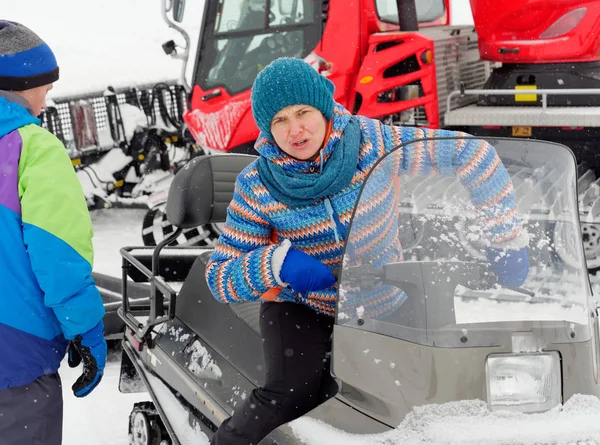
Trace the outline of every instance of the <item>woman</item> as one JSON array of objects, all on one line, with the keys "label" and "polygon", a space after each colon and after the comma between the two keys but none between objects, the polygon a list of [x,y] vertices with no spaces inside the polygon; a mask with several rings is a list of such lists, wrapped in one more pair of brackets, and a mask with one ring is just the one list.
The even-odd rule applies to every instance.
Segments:
[{"label": "woman", "polygon": [[[344,239],[360,187],[376,161],[402,142],[427,137],[460,135],[452,132],[387,126],[378,121],[351,114],[333,99],[334,85],[301,59],[280,58],[269,65],[255,79],[251,96],[253,115],[261,132],[255,147],[261,156],[238,176],[225,227],[207,267],[206,277],[212,292],[219,301],[231,303],[262,299],[260,324],[266,365],[266,380],[264,386],[255,390],[219,429],[212,441],[213,445],[257,444],[273,429],[302,415],[334,395],[337,387],[329,372],[327,357],[337,303],[335,279],[330,270],[340,266]],[[404,152],[404,169],[415,174],[452,168],[470,190],[472,199],[485,196],[478,204],[486,208],[489,221],[502,221],[492,233],[496,247],[511,247],[500,263],[492,262],[505,284],[520,285],[527,275],[526,237],[521,235],[510,178],[492,147],[479,141],[465,144],[440,144],[439,152],[429,153]],[[400,292],[391,292],[378,298],[371,313],[384,317],[398,309],[405,295]]]}]

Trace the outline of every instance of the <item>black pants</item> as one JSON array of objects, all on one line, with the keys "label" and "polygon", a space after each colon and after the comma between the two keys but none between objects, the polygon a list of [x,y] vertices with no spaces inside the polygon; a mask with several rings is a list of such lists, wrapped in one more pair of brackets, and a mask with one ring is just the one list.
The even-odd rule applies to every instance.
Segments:
[{"label": "black pants", "polygon": [[42,376],[27,385],[0,390],[0,445],[60,445],[62,441],[63,403],[61,381],[57,373]]},{"label": "black pants", "polygon": [[330,372],[328,355],[333,324],[332,318],[318,314],[306,306],[293,303],[266,303],[261,304],[260,321],[266,372],[265,387],[255,389],[242,405],[238,406],[233,415],[222,424],[211,441],[211,445],[256,445],[274,429],[305,414],[337,393],[337,385]]}]

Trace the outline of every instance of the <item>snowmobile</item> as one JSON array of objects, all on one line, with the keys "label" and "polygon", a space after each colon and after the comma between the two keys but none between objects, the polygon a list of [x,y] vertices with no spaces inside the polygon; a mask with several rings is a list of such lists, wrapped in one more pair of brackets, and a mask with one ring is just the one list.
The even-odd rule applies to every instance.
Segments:
[{"label": "snowmobile", "polygon": [[[358,435],[385,433],[397,428],[415,408],[464,400],[482,400],[490,412],[506,410],[524,413],[543,413],[568,401],[575,394],[600,395],[598,372],[600,364],[598,314],[586,269],[577,204],[577,166],[571,149],[555,143],[501,138],[487,140],[498,152],[514,183],[519,217],[528,236],[529,276],[521,287],[501,287],[487,260],[479,259],[490,238],[489,227],[481,221],[481,208],[473,205],[469,194],[454,171],[437,171],[425,176],[412,176],[403,151],[417,148],[433,154],[444,144],[467,144],[475,138],[438,138],[407,142],[384,156],[367,176],[359,194],[346,235],[342,267],[336,271],[338,282],[338,305],[332,341],[331,370],[340,388],[336,395],[303,417],[324,422],[337,430]],[[176,230],[155,247],[124,247],[121,251],[123,263],[123,299],[119,314],[127,328],[122,343],[121,392],[148,391],[152,400],[133,405],[129,426],[130,444],[201,444],[252,390],[263,382],[263,354],[258,323],[260,300],[227,305],[216,301],[207,286],[204,273],[212,248],[168,246],[187,228],[224,222],[237,174],[254,159],[251,155],[197,156],[176,175],[170,189],[165,214]],[[407,297],[394,314],[379,318],[370,314],[371,297],[386,287]],[[303,444],[302,423],[292,422],[274,431],[260,443]],[[149,312],[142,317],[131,303],[129,287],[142,282],[149,286]],[[370,201],[383,190],[391,190],[392,202],[386,215],[370,212]],[[404,244],[401,260],[377,253],[398,240]],[[362,232],[379,227],[389,229],[374,244],[366,246]]]}]

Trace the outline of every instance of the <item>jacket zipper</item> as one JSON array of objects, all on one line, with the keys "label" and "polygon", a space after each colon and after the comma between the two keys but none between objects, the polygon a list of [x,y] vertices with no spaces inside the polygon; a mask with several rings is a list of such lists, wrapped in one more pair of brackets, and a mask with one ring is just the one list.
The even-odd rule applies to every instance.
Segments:
[{"label": "jacket zipper", "polygon": [[339,234],[341,233],[345,239],[345,229],[342,225],[333,209],[332,204],[329,198],[325,198],[324,203],[328,214],[332,223],[334,229],[334,233],[336,242],[340,242],[340,238]]}]

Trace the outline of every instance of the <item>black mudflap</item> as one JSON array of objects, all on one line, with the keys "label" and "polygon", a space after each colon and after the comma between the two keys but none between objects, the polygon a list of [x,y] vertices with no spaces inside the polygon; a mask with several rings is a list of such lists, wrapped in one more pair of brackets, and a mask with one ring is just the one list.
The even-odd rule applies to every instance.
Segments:
[{"label": "black mudflap", "polygon": [[119,385],[119,391],[122,393],[139,393],[148,391],[144,382],[139,375],[133,363],[128,355],[125,351],[122,351]]}]

